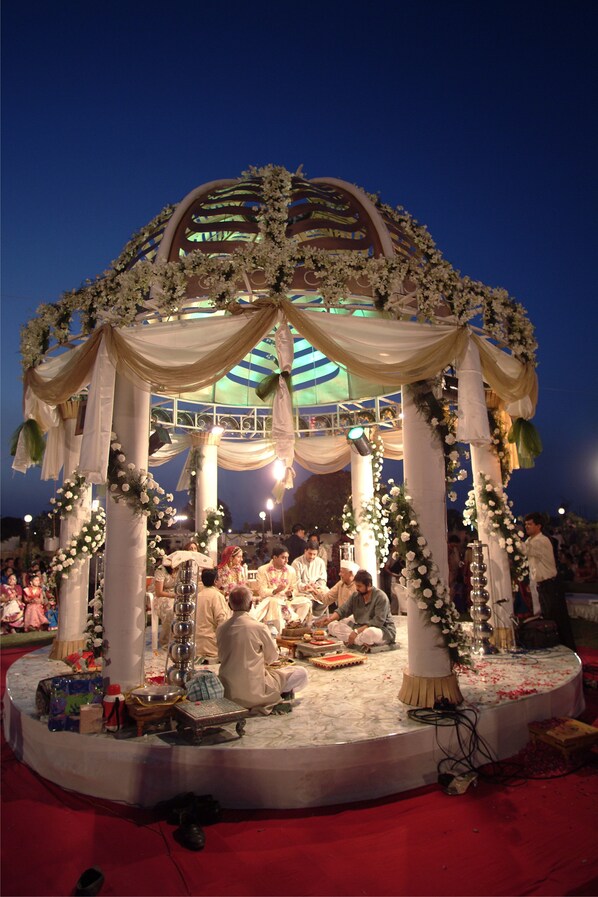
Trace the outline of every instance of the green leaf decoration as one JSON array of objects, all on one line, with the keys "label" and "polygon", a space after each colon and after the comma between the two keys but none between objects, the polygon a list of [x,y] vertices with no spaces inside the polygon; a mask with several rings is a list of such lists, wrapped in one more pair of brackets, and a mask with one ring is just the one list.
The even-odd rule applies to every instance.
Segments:
[{"label": "green leaf decoration", "polygon": [[514,443],[518,453],[519,461],[521,468],[533,468],[535,463],[535,459],[542,451],[542,444],[540,436],[535,426],[531,422],[521,418],[516,418],[513,423],[507,437],[509,442]]},{"label": "green leaf decoration", "polygon": [[40,465],[42,461],[45,449],[45,441],[41,430],[38,424],[35,420],[29,419],[20,425],[14,433],[11,439],[10,455],[14,457],[16,454],[18,444],[21,433],[24,433],[25,444],[28,454],[32,462],[36,465]]}]

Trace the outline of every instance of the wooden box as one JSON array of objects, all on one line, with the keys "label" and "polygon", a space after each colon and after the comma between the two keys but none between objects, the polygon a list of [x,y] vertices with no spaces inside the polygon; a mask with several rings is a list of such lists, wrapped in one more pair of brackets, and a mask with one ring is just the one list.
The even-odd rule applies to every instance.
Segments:
[{"label": "wooden box", "polygon": [[173,715],[177,721],[179,732],[194,744],[200,744],[203,736],[208,729],[219,728],[226,725],[234,724],[237,736],[242,737],[244,733],[246,719],[250,711],[225,698],[218,699],[195,702],[183,701],[173,706]]}]

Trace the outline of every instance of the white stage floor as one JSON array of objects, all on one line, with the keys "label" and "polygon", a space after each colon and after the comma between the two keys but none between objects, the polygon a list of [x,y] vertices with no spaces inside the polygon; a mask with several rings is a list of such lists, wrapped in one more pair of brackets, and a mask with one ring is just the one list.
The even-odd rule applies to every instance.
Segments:
[{"label": "white stage floor", "polygon": [[[455,730],[423,725],[408,718],[408,707],[400,703],[397,696],[407,662],[407,617],[396,617],[398,650],[366,656],[364,665],[334,671],[318,669],[309,664],[309,686],[299,694],[290,714],[248,718],[244,738],[219,744],[194,746],[168,743],[156,733],[118,741],[111,736],[49,731],[45,722],[39,722],[35,708],[35,692],[38,680],[71,671],[60,661],[48,661],[48,647],[24,656],[7,671],[4,732],[17,757],[43,776],[65,788],[108,799],[149,807],[182,791],[213,794],[225,807],[287,808],[329,805],[384,796],[435,782],[442,752],[435,739],[453,754],[458,753]],[[478,731],[500,760],[514,754],[528,742],[527,722],[559,716],[575,717],[584,709],[581,663],[576,654],[562,647],[519,655],[505,654],[476,659],[474,669],[459,674],[459,683],[465,702],[459,709],[474,707],[479,713]],[[146,675],[163,672],[164,660],[146,651]]]}]

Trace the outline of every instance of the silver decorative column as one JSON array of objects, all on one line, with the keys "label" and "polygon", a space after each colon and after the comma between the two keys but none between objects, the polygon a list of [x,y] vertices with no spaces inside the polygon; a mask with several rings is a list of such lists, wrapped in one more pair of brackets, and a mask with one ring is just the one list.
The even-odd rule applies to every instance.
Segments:
[{"label": "silver decorative column", "polygon": [[472,549],[473,558],[471,565],[471,578],[472,586],[471,599],[472,603],[471,612],[473,623],[473,637],[472,650],[474,654],[485,655],[496,654],[497,650],[490,640],[493,635],[493,626],[488,622],[491,616],[491,609],[489,605],[489,593],[485,588],[487,581],[485,574],[487,567],[484,561],[483,550],[485,546],[477,540],[469,544]]},{"label": "silver decorative column", "polygon": [[171,627],[172,639],[169,644],[167,658],[165,678],[167,683],[184,688],[188,680],[192,677],[194,670],[195,640],[195,620],[196,604],[195,600],[196,588],[193,561],[186,561],[181,564],[175,589],[174,618]]}]

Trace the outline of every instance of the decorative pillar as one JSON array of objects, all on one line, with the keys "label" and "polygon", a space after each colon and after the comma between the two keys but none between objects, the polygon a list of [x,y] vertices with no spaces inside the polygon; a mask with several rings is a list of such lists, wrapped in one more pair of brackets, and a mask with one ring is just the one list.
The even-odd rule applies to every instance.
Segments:
[{"label": "decorative pillar", "polygon": [[[426,540],[442,581],[448,586],[448,562],[445,471],[443,450],[424,419],[418,412],[408,389],[402,390],[404,457],[404,481],[423,536]],[[435,700],[445,696],[453,703],[461,703],[462,699],[456,676],[452,671],[449,652],[437,627],[429,624],[425,613],[411,599],[408,603],[408,669],[404,673],[399,698],[404,703],[417,706],[432,706]]]},{"label": "decorative pillar", "polygon": [[[62,659],[72,653],[82,650],[85,644],[85,631],[87,619],[89,591],[89,559],[80,559],[69,568],[68,579],[60,579],[58,600],[59,612],[57,633],[48,658],[54,660]],[[76,421],[82,399],[72,399],[58,406],[63,422],[64,443],[63,450],[63,482],[73,477],[79,464],[82,436],[76,434]],[[60,548],[64,549],[91,516],[91,485],[84,489],[79,501],[75,504],[71,513],[60,521]]]},{"label": "decorative pillar", "polygon": [[[143,661],[145,641],[145,608],[147,552],[147,517],[137,513],[126,503],[113,501],[108,490],[106,504],[106,528],[104,590],[104,674],[110,684],[119,683],[123,692],[143,683]],[[115,384],[113,426],[128,462],[134,463],[138,469],[147,470],[148,462],[150,407],[150,393],[134,385],[121,374],[117,374]]]},{"label": "decorative pillar", "polygon": [[353,508],[357,529],[354,540],[354,559],[361,569],[365,569],[371,574],[374,585],[378,585],[379,577],[375,537],[370,527],[361,528],[362,516],[362,503],[372,501],[374,496],[374,487],[372,465],[372,455],[361,456],[353,447],[351,453],[351,483]]},{"label": "decorative pillar", "polygon": [[[196,531],[200,531],[205,525],[207,517],[207,509],[211,508],[215,510],[218,506],[218,448],[223,433],[219,429],[216,431],[193,433],[191,439],[191,447],[199,451],[201,460],[196,473],[195,512]],[[218,553],[218,536],[214,533],[208,540],[206,553],[216,564]]]},{"label": "decorative pillar", "polygon": [[478,539],[488,546],[487,567],[487,586],[490,596],[490,604],[492,611],[491,621],[494,631],[494,642],[497,648],[508,649],[515,645],[513,626],[511,618],[514,611],[512,584],[508,555],[505,549],[500,547],[497,537],[487,524],[487,509],[481,506],[478,486],[480,482],[480,474],[484,474],[494,485],[502,485],[500,462],[494,448],[489,445],[477,446],[471,445],[471,462],[476,504]]}]

